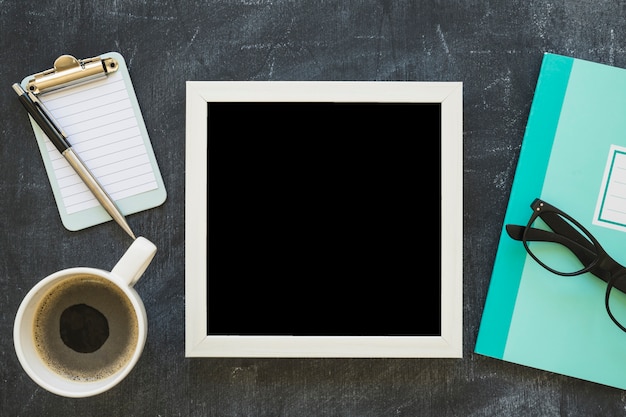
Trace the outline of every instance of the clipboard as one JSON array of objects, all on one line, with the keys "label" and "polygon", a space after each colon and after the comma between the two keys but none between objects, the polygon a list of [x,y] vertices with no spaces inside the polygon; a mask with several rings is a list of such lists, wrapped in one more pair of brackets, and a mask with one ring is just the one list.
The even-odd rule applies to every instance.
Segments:
[{"label": "clipboard", "polygon": [[[24,78],[21,83],[25,89],[36,94],[68,136],[68,140],[75,151],[113,199],[123,214],[128,215],[159,206],[166,200],[167,194],[124,58],[119,53],[110,52],[93,58],[77,59],[70,55],[64,55],[55,60],[53,68]],[[63,225],[69,230],[76,231],[108,221],[112,219],[31,117],[31,123],[51,186]]]}]

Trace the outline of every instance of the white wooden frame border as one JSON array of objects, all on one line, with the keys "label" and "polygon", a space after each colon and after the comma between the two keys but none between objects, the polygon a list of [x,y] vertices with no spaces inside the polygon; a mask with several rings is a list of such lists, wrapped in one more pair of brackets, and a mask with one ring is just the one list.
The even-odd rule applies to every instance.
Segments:
[{"label": "white wooden frame border", "polygon": [[[462,167],[463,141],[462,82],[435,82],[289,81],[187,81],[186,86],[185,283],[186,302],[185,311],[185,357],[403,357],[407,358],[428,357],[435,358],[462,357],[463,325],[462,257],[463,227]],[[441,221],[441,336],[212,336],[207,334],[207,193],[207,102],[222,102],[258,101],[347,102],[417,102],[441,104],[441,194],[442,198]]]}]

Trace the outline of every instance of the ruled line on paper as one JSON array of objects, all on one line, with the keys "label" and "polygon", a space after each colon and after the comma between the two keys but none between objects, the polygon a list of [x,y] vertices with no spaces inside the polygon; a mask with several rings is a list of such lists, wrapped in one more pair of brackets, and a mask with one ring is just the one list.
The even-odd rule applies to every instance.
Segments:
[{"label": "ruled line on paper", "polygon": [[[120,73],[114,73],[106,77],[92,82],[55,91],[41,96],[41,100],[68,136],[68,140],[74,150],[112,198],[118,200],[156,189],[158,185],[124,81]],[[65,209],[68,214],[76,213],[99,205],[99,203],[70,165],[46,137],[46,146],[59,187]]]}]

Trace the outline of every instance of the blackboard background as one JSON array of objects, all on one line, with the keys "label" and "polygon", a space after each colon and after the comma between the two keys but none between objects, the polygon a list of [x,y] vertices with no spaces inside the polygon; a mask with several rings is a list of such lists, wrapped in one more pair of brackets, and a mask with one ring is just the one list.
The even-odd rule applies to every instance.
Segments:
[{"label": "blackboard background", "polygon": [[[472,354],[508,196],[543,53],[549,51],[626,68],[626,8],[618,2],[594,1],[295,1],[285,0],[157,1],[101,0],[96,2],[0,0],[1,117],[0,173],[0,414],[4,416],[114,416],[281,416],[304,415],[343,416],[556,416],[623,415],[626,401],[623,391]],[[185,80],[381,80],[463,81],[464,89],[464,359],[184,359],[184,186]],[[14,315],[23,296],[42,277],[61,268],[79,265],[110,268],[130,242],[113,222],[75,233],[62,227],[26,115],[10,88],[24,76],[48,68],[61,53],[87,57],[115,50],[125,56],[169,195],[162,207],[131,216],[129,221],[136,231],[154,241],[160,251],[137,288],[146,303],[150,330],[144,354],[134,370],[121,385],[97,397],[75,400],[57,397],[37,387],[21,369],[13,349],[12,330]]]}]

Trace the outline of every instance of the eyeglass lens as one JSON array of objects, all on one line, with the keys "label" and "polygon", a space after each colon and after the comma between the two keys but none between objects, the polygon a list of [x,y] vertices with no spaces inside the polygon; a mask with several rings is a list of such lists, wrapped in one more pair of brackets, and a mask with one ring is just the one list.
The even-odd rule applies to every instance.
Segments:
[{"label": "eyeglass lens", "polygon": [[613,288],[607,288],[608,291],[609,289],[607,303],[606,307],[609,314],[613,320],[622,330],[626,331],[626,294],[617,288],[625,288],[626,282],[626,274],[620,274],[613,278],[612,285],[613,283]]},{"label": "eyeglass lens", "polygon": [[[594,245],[592,240],[589,235],[566,217],[554,212],[549,212],[546,217],[551,219],[550,223],[559,223],[561,230],[564,226],[568,230],[577,232],[577,235],[571,232],[565,235],[555,233],[548,235],[550,239],[546,241],[529,239],[530,234],[525,234],[524,239],[527,249],[535,258],[541,264],[554,272],[569,275],[580,273],[595,259]],[[541,217],[537,216],[531,226],[533,228],[551,231],[551,229]]]}]

